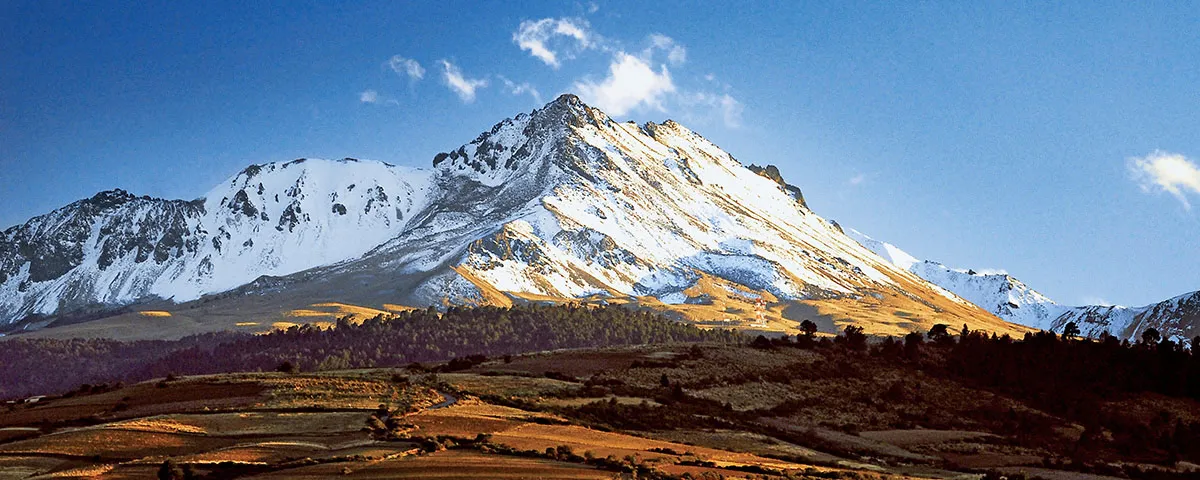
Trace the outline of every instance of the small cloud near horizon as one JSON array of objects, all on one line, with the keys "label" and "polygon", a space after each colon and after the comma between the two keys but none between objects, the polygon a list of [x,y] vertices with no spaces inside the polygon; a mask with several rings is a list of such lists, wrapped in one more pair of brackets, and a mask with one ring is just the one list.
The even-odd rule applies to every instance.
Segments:
[{"label": "small cloud near horizon", "polygon": [[1143,157],[1134,157],[1127,159],[1127,166],[1133,179],[1143,191],[1148,193],[1153,192],[1165,191],[1175,197],[1183,205],[1184,209],[1190,211],[1191,205],[1188,198],[1189,194],[1200,195],[1200,167],[1192,160],[1181,154],[1157,150]]}]

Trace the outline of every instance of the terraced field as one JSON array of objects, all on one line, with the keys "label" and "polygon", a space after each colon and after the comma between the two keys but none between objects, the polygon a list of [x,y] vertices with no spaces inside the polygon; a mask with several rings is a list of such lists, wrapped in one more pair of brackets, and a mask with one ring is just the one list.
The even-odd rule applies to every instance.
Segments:
[{"label": "terraced field", "polygon": [[[1024,473],[1074,480],[1104,480],[1107,476],[1064,468],[1064,451],[1084,434],[1082,427],[1000,395],[942,378],[927,378],[900,365],[852,353],[861,366],[845,363],[845,351],[830,347],[814,350],[756,348],[740,345],[707,344],[650,346],[547,352],[453,364],[306,373],[243,373],[161,379],[129,386],[95,386],[0,408],[0,480],[35,478],[154,479],[164,468],[185,479],[265,478],[339,478],[684,478],[965,479],[990,471],[1016,477]],[[1185,413],[1199,411],[1195,402],[1131,396],[1113,404],[1134,415],[1161,415],[1154,405]],[[1007,411],[1025,424],[1012,433],[994,412]],[[1169,475],[1188,475],[1161,465],[1127,464]],[[918,378],[911,391],[899,388],[905,375]]]}]

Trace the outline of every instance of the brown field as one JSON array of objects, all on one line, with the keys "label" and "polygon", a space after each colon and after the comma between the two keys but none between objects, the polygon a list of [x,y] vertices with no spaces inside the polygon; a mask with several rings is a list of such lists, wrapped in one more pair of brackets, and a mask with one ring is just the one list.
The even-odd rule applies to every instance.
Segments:
[{"label": "brown field", "polygon": [[53,457],[21,456],[17,455],[5,455],[0,457],[0,480],[12,480],[29,478],[33,476],[74,466],[78,466],[78,462],[73,460]]},{"label": "brown field", "polygon": [[426,455],[393,459],[375,462],[348,462],[290,469],[254,477],[258,479],[289,479],[302,480],[311,479],[342,478],[368,480],[403,479],[407,478],[436,480],[441,479],[481,478],[496,479],[610,479],[613,473],[581,465],[540,459],[487,455],[471,451],[443,451]]},{"label": "brown field", "polygon": [[778,440],[768,436],[756,433],[732,430],[674,430],[661,432],[650,433],[646,435],[659,439],[683,444],[757,455],[771,455],[798,458],[819,464],[835,464],[845,459],[809,448]]},{"label": "brown field", "polygon": [[[130,385],[103,393],[46,398],[37,403],[0,409],[0,478],[151,478],[167,458],[216,478],[607,478],[637,470],[697,478],[774,478],[797,477],[857,480],[917,478],[965,479],[994,468],[1059,480],[1105,480],[1042,463],[1047,457],[1061,464],[1081,437],[1082,427],[1007,397],[898,363],[830,347],[812,350],[707,344],[650,346],[537,353],[492,360],[462,372],[433,373],[425,369],[369,369],[296,374],[248,373],[188,377]],[[1180,419],[1200,418],[1197,402],[1142,394],[1099,405],[1103,412],[1120,412],[1148,421],[1166,412]],[[1039,428],[1036,438],[996,420],[1008,415]],[[371,419],[378,406],[411,408]],[[547,372],[569,375],[576,381],[545,378]]]},{"label": "brown field", "polygon": [[[503,376],[485,376],[473,374],[457,373],[438,374],[440,380],[449,383],[478,395],[494,395],[504,397],[533,397],[556,393],[578,386],[578,383],[539,377]],[[502,367],[505,365],[496,365]]]},{"label": "brown field", "polygon": [[995,436],[985,432],[979,432],[948,430],[927,430],[921,429],[911,430],[891,430],[862,432],[858,435],[868,439],[888,443],[902,447],[911,447],[923,445],[946,443],[990,437]]},{"label": "brown field", "polygon": [[131,460],[141,458],[147,452],[152,452],[157,455],[179,455],[229,446],[232,442],[195,435],[118,430],[106,428],[68,431],[42,436],[37,438],[0,445],[0,453],[7,454],[80,457],[98,456],[103,459]]},{"label": "brown field", "polygon": [[565,398],[545,398],[535,401],[539,405],[553,407],[576,407],[598,402],[609,402],[615,400],[618,404],[625,405],[640,405],[644,403],[650,406],[660,406],[660,404],[653,399],[642,397],[615,396],[612,395],[603,397]]},{"label": "brown field", "polygon": [[519,417],[530,417],[529,413],[510,408],[491,405],[455,405],[447,408],[422,412],[408,416],[405,420],[419,427],[418,434],[427,436],[446,435],[458,437],[472,437],[479,433],[495,433],[509,430],[523,424]]},{"label": "brown field", "polygon": [[366,412],[325,412],[317,413],[295,412],[271,412],[249,411],[248,412],[209,414],[180,414],[141,418],[108,424],[109,428],[169,433],[186,433],[227,436],[314,434],[327,435],[360,431],[369,416]]}]

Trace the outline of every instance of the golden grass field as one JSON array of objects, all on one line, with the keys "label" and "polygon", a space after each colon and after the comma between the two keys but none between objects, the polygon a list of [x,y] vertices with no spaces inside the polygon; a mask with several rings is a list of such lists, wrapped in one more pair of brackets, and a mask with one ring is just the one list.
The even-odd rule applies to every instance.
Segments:
[{"label": "golden grass field", "polygon": [[[238,478],[611,478],[618,473],[569,459],[539,458],[533,452],[568,447],[579,455],[628,459],[661,472],[690,473],[719,472],[729,478],[741,478],[743,473],[728,468],[754,466],[781,472],[836,468],[763,457],[759,453],[788,453],[821,461],[831,460],[797,446],[778,445],[757,451],[746,446],[765,443],[744,432],[705,433],[698,431],[673,439],[603,431],[575,424],[558,415],[487,403],[474,395],[497,395],[545,401],[547,405],[578,406],[586,401],[553,396],[580,385],[574,382],[517,376],[462,374],[409,377],[419,383],[397,384],[392,381],[393,369],[288,375],[276,373],[212,375],[133,385],[109,392],[48,400],[0,413],[0,424],[13,436],[0,438],[0,478],[151,478],[167,458],[200,472],[235,471]],[[417,410],[402,417],[412,439],[379,439],[364,427],[379,404],[413,404]],[[527,454],[497,454],[488,448],[423,451],[418,444],[420,438],[456,438],[466,440],[489,434],[491,445]],[[449,408],[428,409],[444,397],[420,381],[434,381],[463,393]],[[646,399],[626,397],[620,403],[658,405]],[[634,355],[665,359],[670,356],[644,352]],[[724,442],[732,446],[726,449],[710,446]]]}]

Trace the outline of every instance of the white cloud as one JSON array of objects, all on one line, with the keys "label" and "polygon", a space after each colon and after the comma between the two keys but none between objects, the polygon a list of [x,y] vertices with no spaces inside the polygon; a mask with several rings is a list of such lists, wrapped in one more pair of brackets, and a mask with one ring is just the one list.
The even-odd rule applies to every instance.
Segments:
[{"label": "white cloud", "polygon": [[[561,63],[559,58],[560,54],[568,58],[573,58],[574,51],[587,49],[595,47],[599,39],[589,31],[589,26],[586,20],[580,19],[558,18],[544,18],[539,20],[528,20],[521,23],[512,38],[521,50],[528,50],[530,54],[556,69],[560,67]],[[561,45],[557,53],[549,44],[556,37],[563,37],[569,40],[568,44]],[[570,45],[572,40],[575,45]]]},{"label": "white cloud", "polygon": [[511,95],[518,96],[524,94],[529,94],[538,104],[542,103],[542,99],[538,90],[528,82],[523,82],[519,84],[501,75],[496,75],[504,84],[506,89]]},{"label": "white cloud", "polygon": [[665,64],[656,72],[646,60],[623,52],[617,52],[610,65],[608,77],[599,82],[586,79],[575,82],[572,88],[582,99],[612,115],[623,115],[633,109],[642,106],[650,107],[662,111],[662,100],[665,95],[675,91],[675,86]]},{"label": "white cloud", "polygon": [[866,180],[865,174],[858,174],[848,179],[848,184],[856,186],[861,184]]},{"label": "white cloud", "polygon": [[674,66],[679,66],[686,62],[687,54],[686,48],[674,41],[671,37],[656,33],[649,36],[651,46],[643,52],[643,56],[648,59],[652,58],[654,50],[660,50],[667,53],[667,59],[670,64]]},{"label": "white cloud", "polygon": [[596,2],[592,1],[593,2],[588,2],[587,9],[587,10],[589,14],[593,14],[597,12],[600,8],[600,7]]},{"label": "white cloud", "polygon": [[726,127],[735,129],[741,127],[744,105],[729,94],[719,94],[704,92],[695,92],[681,95],[678,101],[689,111],[685,112],[687,118],[704,121],[715,117],[721,121]]},{"label": "white cloud", "polygon": [[474,101],[477,89],[486,87],[488,84],[487,78],[474,79],[466,78],[458,67],[443,59],[444,60],[440,60],[444,69],[444,79],[447,86],[457,94],[464,103],[470,103]]},{"label": "white cloud", "polygon": [[1183,205],[1185,209],[1190,210],[1191,206],[1187,197],[1188,193],[1200,195],[1200,166],[1183,155],[1156,150],[1145,157],[1136,157],[1128,159],[1128,167],[1133,178],[1145,192],[1160,191],[1165,191],[1176,197]]},{"label": "white cloud", "polygon": [[373,104],[379,102],[379,95],[377,91],[371,90],[368,90],[361,92],[359,96],[360,102],[364,103]]},{"label": "white cloud", "polygon": [[414,81],[422,79],[425,73],[425,69],[415,60],[406,58],[399,55],[395,55],[389,60],[387,64],[393,71],[399,75],[406,76]]}]

